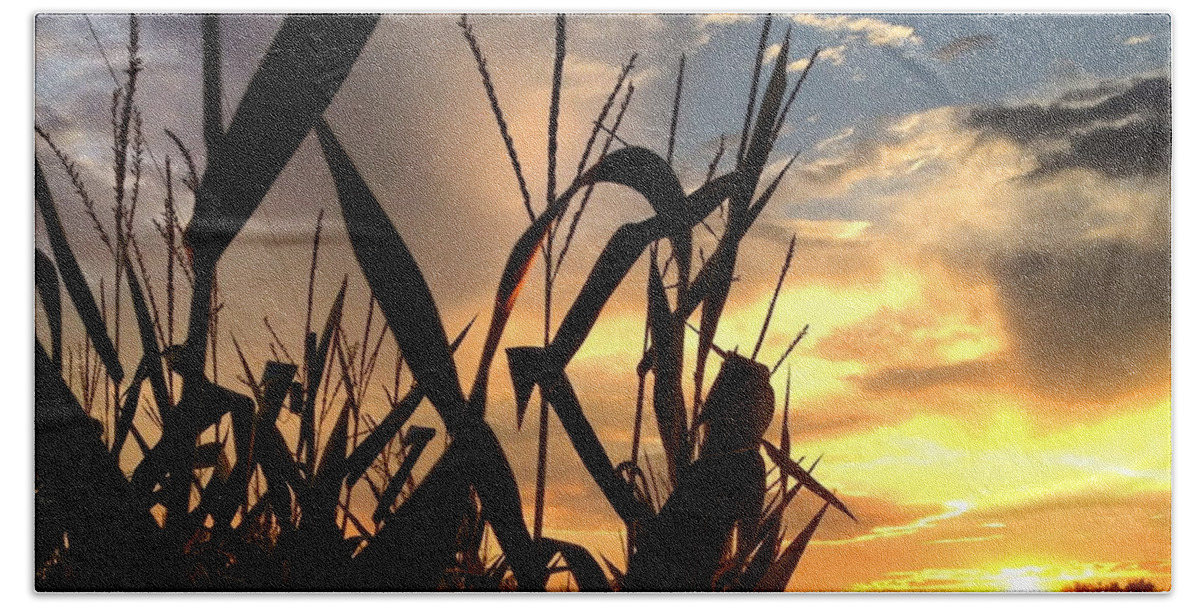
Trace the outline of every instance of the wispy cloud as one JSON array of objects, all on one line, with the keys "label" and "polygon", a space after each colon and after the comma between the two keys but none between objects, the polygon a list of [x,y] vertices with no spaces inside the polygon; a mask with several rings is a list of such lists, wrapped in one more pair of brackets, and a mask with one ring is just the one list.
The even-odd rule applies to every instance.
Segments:
[{"label": "wispy cloud", "polygon": [[[834,65],[840,65],[845,62],[846,56],[847,44],[842,44],[835,46],[821,49],[818,54],[818,59],[822,59]],[[773,62],[781,50],[781,44],[776,43],[767,47],[763,56],[763,65]],[[809,57],[802,57],[792,61],[787,66],[787,71],[793,72],[802,70],[808,66],[810,62]]]},{"label": "wispy cloud", "polygon": [[863,37],[870,44],[876,46],[901,46],[909,44],[918,45],[922,43],[922,38],[916,35],[913,27],[890,23],[876,18],[842,15],[830,16],[811,14],[799,14],[792,17],[795,23],[833,32],[848,33]]},{"label": "wispy cloud", "polygon": [[697,16],[703,24],[724,25],[728,25],[752,21],[759,16],[753,14],[739,13],[711,13]]},{"label": "wispy cloud", "polygon": [[1147,42],[1155,37],[1155,34],[1142,34],[1144,35],[1130,36],[1124,40],[1123,44],[1129,46],[1138,45]]},{"label": "wispy cloud", "polygon": [[942,513],[924,517],[906,524],[893,526],[877,526],[868,533],[847,539],[815,541],[815,544],[837,545],[864,542],[884,538],[889,538],[914,534],[919,531],[935,527],[938,522],[958,517],[968,512],[971,506],[967,501],[953,500],[945,503],[946,511]]},{"label": "wispy cloud", "polygon": [[818,56],[819,59],[824,59],[835,65],[840,65],[844,63],[846,59],[847,44],[843,44],[832,47],[826,48],[821,50]]},{"label": "wispy cloud", "polygon": [[934,57],[942,61],[949,62],[966,53],[971,52],[985,48],[994,44],[996,40],[994,36],[987,34],[977,34],[953,39],[953,40],[937,49],[933,54]]},{"label": "wispy cloud", "polygon": [[983,542],[1003,538],[1004,535],[1000,534],[995,534],[986,536],[964,537],[932,540],[925,543],[930,545],[943,544],[951,544],[966,543]]}]

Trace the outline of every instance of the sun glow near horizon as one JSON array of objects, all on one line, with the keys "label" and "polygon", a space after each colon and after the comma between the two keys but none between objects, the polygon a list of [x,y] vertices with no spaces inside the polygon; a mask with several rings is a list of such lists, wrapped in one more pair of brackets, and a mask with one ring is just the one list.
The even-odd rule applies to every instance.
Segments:
[{"label": "sun glow near horizon", "polygon": [[1012,559],[977,568],[945,569],[927,569],[919,571],[890,573],[887,578],[853,586],[851,591],[898,591],[1040,592],[1054,592],[1067,591],[1075,583],[1123,583],[1139,579],[1148,580],[1160,590],[1170,589],[1169,566],[1160,563],[1145,565],[1114,563],[1086,563]]}]

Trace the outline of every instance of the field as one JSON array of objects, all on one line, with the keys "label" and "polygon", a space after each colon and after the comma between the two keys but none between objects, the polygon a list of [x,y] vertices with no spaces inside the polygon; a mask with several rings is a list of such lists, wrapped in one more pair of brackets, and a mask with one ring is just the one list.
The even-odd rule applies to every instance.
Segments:
[{"label": "field", "polygon": [[[975,80],[952,100],[946,86],[1001,37],[955,30],[987,22],[930,19],[920,32],[959,32],[935,49],[911,28],[868,16],[663,16],[695,39],[656,41],[656,16],[103,16],[39,16],[36,120],[35,585],[38,590],[1156,590],[1170,587],[1170,78],[1162,74],[1156,16],[1079,18],[1134,56],[1089,77],[999,73],[994,79],[1035,82],[1023,97],[1000,96]],[[1034,17],[1002,21],[1022,41],[1066,22]],[[845,67],[866,59],[896,61],[874,74]],[[1095,69],[1091,55],[1066,49],[1081,70]],[[650,48],[604,42],[622,32]]]}]

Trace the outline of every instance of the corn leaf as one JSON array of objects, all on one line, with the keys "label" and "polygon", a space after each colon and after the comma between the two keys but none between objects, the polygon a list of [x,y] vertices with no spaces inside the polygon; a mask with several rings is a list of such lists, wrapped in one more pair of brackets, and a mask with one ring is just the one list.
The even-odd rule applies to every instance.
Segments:
[{"label": "corn leaf", "polygon": [[785,38],[780,51],[776,57],[772,73],[765,90],[756,120],[754,131],[742,165],[743,175],[743,191],[734,205],[735,216],[739,206],[743,211],[748,207],[756,185],[769,156],[774,139],[773,132],[778,115],[787,87],[787,76],[786,69],[791,38]]},{"label": "corn leaf", "polygon": [[[347,476],[347,483],[352,486],[358,481],[378,455],[384,450],[387,444],[401,429],[424,398],[424,394],[418,385],[409,391],[371,432],[351,453],[346,462]],[[472,326],[475,319],[472,319],[451,344],[451,353],[455,352]]]},{"label": "corn leaf", "polygon": [[[645,519],[652,515],[648,508],[634,497],[632,489],[616,472],[609,457],[583,412],[577,396],[565,374],[560,371],[555,377],[544,377],[537,382],[546,398],[554,409],[582,462],[619,516],[627,522]],[[518,378],[529,378],[523,370],[535,370],[542,367],[538,360],[544,353],[543,349],[535,347],[514,347],[507,350],[515,391],[527,397],[533,384],[516,384]]]},{"label": "corn leaf", "polygon": [[[568,187],[550,207],[537,218],[518,240],[509,256],[497,292],[493,314],[470,399],[473,408],[482,412],[486,396],[489,371],[507,320],[536,254],[552,223],[563,213],[574,194],[582,187],[604,181],[626,185],[643,194],[664,220],[660,238],[670,236],[697,223],[732,193],[737,178],[731,174],[706,184],[685,199],[677,178],[665,160],[645,148],[628,147],[604,156],[590,169]],[[636,254],[624,269],[617,268],[604,276],[616,277],[618,283],[646,245],[637,245],[638,240],[625,246],[636,248]],[[561,355],[563,367],[577,349],[576,344]],[[586,325],[582,328],[590,332],[591,323],[575,321],[570,331],[578,331],[576,324]],[[527,399],[517,403],[519,418],[527,406]],[[609,261],[602,257],[593,275]],[[618,231],[613,240],[617,239],[622,230],[632,231],[631,224]],[[593,283],[593,290],[603,291],[601,284]],[[611,294],[611,290],[598,304],[597,310]],[[587,332],[578,336],[580,345]],[[586,318],[588,311],[576,314]]]},{"label": "corn leaf", "polygon": [[211,249],[213,264],[250,217],[302,141],[333,99],[378,21],[378,15],[306,15],[286,17],[247,87],[227,130],[209,161],[198,190],[194,214],[184,233],[185,241],[192,249]]},{"label": "corn leaf", "polygon": [[805,550],[831,503],[826,502],[805,528],[797,535],[774,563],[769,568],[756,587],[756,591],[768,591],[781,592],[786,591],[786,585],[791,578]]},{"label": "corn leaf", "polygon": [[314,481],[315,493],[316,500],[320,501],[322,512],[332,515],[336,507],[345,473],[346,448],[348,443],[349,418],[353,410],[347,403],[342,408],[325,447],[320,463],[320,468]]},{"label": "corn leaf", "polygon": [[739,591],[750,591],[755,589],[775,561],[775,557],[779,548],[780,529],[782,524],[782,512],[776,512],[766,518],[758,530],[759,541],[753,555],[745,564],[745,568],[737,579],[735,589]]},{"label": "corn leaf", "polygon": [[451,408],[464,401],[446,333],[431,292],[413,256],[328,126],[322,120],[315,127],[335,181],[343,215],[356,258],[418,382],[438,408]]},{"label": "corn leaf", "polygon": [[35,284],[41,300],[51,334],[51,359],[56,369],[61,372],[62,366],[62,317],[60,293],[58,274],[53,263],[48,256],[39,249],[35,249]]},{"label": "corn leaf", "polygon": [[544,569],[537,564],[531,538],[524,522],[519,493],[513,473],[494,433],[481,416],[482,411],[469,409],[465,401],[442,321],[427,283],[411,253],[328,126],[322,120],[315,127],[336,185],[341,209],[356,258],[418,383],[438,412],[452,438],[471,446],[470,453],[464,455],[467,465],[454,473],[469,478],[478,492],[485,513],[510,560],[519,585],[535,589],[544,583]]},{"label": "corn leaf", "polygon": [[673,488],[678,474],[690,461],[691,451],[686,448],[686,411],[683,398],[682,379],[682,344],[677,334],[678,329],[668,303],[662,278],[656,266],[652,264],[649,277],[650,325],[655,354],[653,396],[653,403],[659,430],[668,466],[668,480]]},{"label": "corn leaf", "polygon": [[578,296],[567,312],[542,360],[547,373],[563,369],[579,349],[594,325],[601,310],[646,247],[655,241],[676,233],[680,228],[697,223],[715,209],[731,192],[736,180],[733,176],[723,176],[700,188],[687,197],[686,204],[681,206],[683,212],[676,215],[659,215],[640,222],[627,224],[617,229],[601,253]]},{"label": "corn leaf", "polygon": [[770,457],[780,469],[781,472],[796,479],[802,486],[810,490],[820,498],[848,516],[853,520],[858,521],[842,501],[818,482],[806,471],[777,448],[765,440],[761,443]]},{"label": "corn leaf", "polygon": [[125,399],[117,414],[114,430],[114,440],[112,452],[119,455],[131,428],[140,396],[142,385],[146,378],[151,364],[150,357],[144,356],[136,370],[127,390]]},{"label": "corn leaf", "polygon": [[578,585],[578,590],[586,592],[612,591],[612,588],[595,558],[582,546],[564,541],[551,538],[543,538],[542,544],[550,550],[561,554],[566,561],[568,569]]},{"label": "corn leaf", "polygon": [[306,376],[307,388],[301,420],[301,445],[300,452],[307,450],[306,468],[310,477],[315,470],[316,456],[315,402],[319,386],[322,379],[332,339],[341,322],[347,285],[345,277],[329,313],[319,343],[316,348],[309,351],[309,358],[306,362]]},{"label": "corn leaf", "polygon": [[217,467],[219,460],[219,456],[225,447],[222,443],[213,441],[196,447],[193,467],[198,469],[204,468]]},{"label": "corn leaf", "polygon": [[590,182],[606,182],[624,185],[644,196],[658,215],[672,216],[683,212],[685,196],[678,178],[668,162],[653,151],[640,147],[625,147],[607,155],[589,171]]},{"label": "corn leaf", "polygon": [[[481,355],[481,359],[472,388],[469,401],[472,409],[481,412],[485,409],[489,374],[501,338],[512,310],[520,293],[535,258],[554,221],[562,215],[571,199],[583,183],[582,178],[573,182],[559,198],[531,223],[518,239],[509,255],[497,289],[492,318]],[[523,417],[524,405],[518,402],[518,418]]]},{"label": "corn leaf", "polygon": [[459,548],[457,533],[463,520],[474,506],[470,499],[468,481],[463,471],[471,466],[470,448],[454,440],[409,497],[395,511],[383,517],[381,530],[354,560],[358,586],[365,589],[435,591],[445,571],[454,565]]},{"label": "corn leaf", "polygon": [[160,414],[168,411],[171,407],[166,381],[163,374],[160,352],[154,330],[153,321],[139,282],[127,257],[124,261],[125,271],[143,350],[143,364],[145,368],[145,377],[149,380],[154,398]]},{"label": "corn leaf", "polygon": [[373,514],[374,521],[378,523],[384,519],[391,511],[391,507],[407,482],[412,471],[428,443],[432,440],[436,433],[432,428],[415,426],[409,428],[405,436],[404,442],[408,447],[405,457],[400,467],[392,477],[380,497],[376,509]]},{"label": "corn leaf", "polygon": [[35,160],[35,200],[42,215],[48,239],[63,283],[92,343],[105,367],[109,376],[119,383],[124,377],[124,371],[91,292],[67,240],[48,186],[39,163]]}]

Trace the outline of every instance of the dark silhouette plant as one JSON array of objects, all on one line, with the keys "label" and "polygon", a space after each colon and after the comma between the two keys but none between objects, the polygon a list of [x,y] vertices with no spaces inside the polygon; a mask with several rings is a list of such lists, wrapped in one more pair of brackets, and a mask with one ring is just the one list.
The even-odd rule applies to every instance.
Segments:
[{"label": "dark silhouette plant", "polygon": [[[169,156],[166,163],[166,213],[155,223],[166,249],[166,312],[160,306],[133,225],[142,176],[144,142],[136,92],[140,66],[137,19],[132,17],[127,76],[114,95],[114,237],[109,236],[73,163],[40,127],[37,134],[59,161],[113,259],[116,281],[97,301],[66,237],[40,163],[35,159],[35,198],[52,252],[36,251],[35,281],[50,333],[50,349],[35,340],[35,578],[38,589],[544,589],[551,574],[567,571],[577,589],[783,590],[829,505],[849,515],[849,509],[792,458],[786,410],[779,448],[762,439],[776,411],[770,378],[808,329],[804,327],[772,368],[755,361],[795,248],[792,243],[751,358],[728,352],[712,341],[731,289],[740,245],[796,157],[769,181],[763,174],[808,69],[788,85],[789,32],[758,95],[771,20],[766,18],[753,65],[749,99],[733,170],[717,175],[723,145],[702,185],[685,191],[672,165],[686,60],[680,59],[666,158],[645,147],[627,146],[617,133],[633,92],[630,59],[599,114],[573,179],[560,192],[554,179],[567,20],[558,17],[548,137],[550,165],[544,210],[535,211],[479,42],[466,18],[461,22],[518,181],[530,222],[506,258],[472,388],[465,394],[454,355],[474,321],[451,341],[433,293],[401,235],[323,115],[377,23],[377,16],[287,16],[224,130],[218,17],[202,17],[205,169],[200,173],[184,143],[168,130],[189,170],[181,181],[194,196],[194,214],[180,226]],[[273,355],[257,374],[233,337],[244,393],[217,382],[218,263],[308,133],[315,132],[336,187],[338,204],[355,259],[371,291],[361,343],[346,334],[346,280],[333,299],[319,335],[313,330],[315,290],[323,214],[316,220],[303,346],[292,350],[264,316]],[[638,450],[645,390],[637,396],[631,458],[614,464],[584,412],[566,372],[614,292],[648,251],[647,336],[636,371],[642,384],[654,373],[651,401],[666,460],[661,480]],[[519,425],[536,386],[541,400],[535,522],[530,532],[508,455],[485,417],[489,374],[517,298],[540,250],[545,268],[544,344],[506,348]],[[554,411],[578,456],[626,527],[628,571],[578,545],[543,535],[547,418]],[[556,329],[550,327],[553,285],[597,183],[619,184],[643,195],[654,214],[614,231]],[[386,416],[377,421],[361,409],[387,334],[394,338],[397,354]],[[412,473],[437,431],[409,423],[414,410],[427,399],[446,429],[445,449],[422,478]],[[826,505],[785,548],[781,534],[783,513],[805,487]],[[122,294],[134,312],[142,354],[129,376],[118,356]],[[716,248],[693,272],[693,236],[718,210],[725,223]],[[698,310],[701,322],[690,409],[684,392],[683,335]],[[87,340],[64,353],[61,289],[79,315]],[[175,279],[177,267],[190,290],[186,338],[176,343],[175,302],[185,289]],[[364,480],[377,505],[367,523],[350,507],[351,496]],[[711,352],[723,359],[716,382],[704,391],[705,364]],[[119,460],[131,437],[142,457],[127,475]],[[296,442],[289,442],[278,425],[288,415],[299,420]],[[152,443],[136,421],[139,411],[158,428]],[[498,558],[481,549],[492,535],[500,543]],[[626,90],[611,126],[605,124],[621,90]],[[405,367],[413,378],[406,393],[399,380]],[[670,247],[666,264],[658,264],[659,247]],[[110,410],[95,420],[97,398]],[[673,264],[674,286],[663,280]],[[376,307],[384,321],[372,329]]]}]

